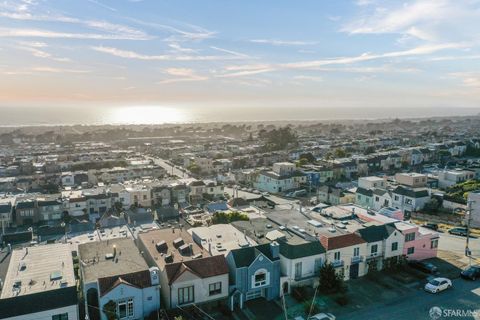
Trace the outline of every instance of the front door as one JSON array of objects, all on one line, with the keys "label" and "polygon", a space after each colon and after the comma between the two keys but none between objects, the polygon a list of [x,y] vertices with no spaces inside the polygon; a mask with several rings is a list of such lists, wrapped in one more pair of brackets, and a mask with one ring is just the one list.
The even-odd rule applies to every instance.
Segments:
[{"label": "front door", "polygon": [[359,270],[359,264],[354,264],[350,266],[350,279],[354,279],[358,278]]}]

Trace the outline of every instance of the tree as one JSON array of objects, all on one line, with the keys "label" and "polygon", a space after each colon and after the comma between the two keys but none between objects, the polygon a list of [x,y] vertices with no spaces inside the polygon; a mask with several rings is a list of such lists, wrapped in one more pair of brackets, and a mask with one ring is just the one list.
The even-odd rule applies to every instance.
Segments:
[{"label": "tree", "polygon": [[377,150],[372,146],[370,146],[366,148],[364,152],[365,155],[368,155],[373,153]]},{"label": "tree", "polygon": [[441,206],[439,200],[435,198],[431,198],[424,206],[424,211],[428,213],[436,213],[440,207]]},{"label": "tree", "polygon": [[313,163],[317,160],[316,159],[313,155],[312,153],[308,152],[309,153],[304,153],[299,156],[300,161],[301,160],[304,159],[308,162],[306,163]]},{"label": "tree", "polygon": [[343,277],[335,272],[335,269],[331,263],[326,263],[320,268],[319,279],[319,287],[320,291],[327,294],[344,291],[345,289],[344,281]]},{"label": "tree", "polygon": [[348,156],[345,150],[341,149],[342,148],[338,148],[334,150],[334,156],[337,158],[343,158]]},{"label": "tree", "polygon": [[242,213],[237,211],[230,212],[216,211],[212,217],[212,223],[215,224],[228,224],[235,221],[249,221],[248,216]]}]

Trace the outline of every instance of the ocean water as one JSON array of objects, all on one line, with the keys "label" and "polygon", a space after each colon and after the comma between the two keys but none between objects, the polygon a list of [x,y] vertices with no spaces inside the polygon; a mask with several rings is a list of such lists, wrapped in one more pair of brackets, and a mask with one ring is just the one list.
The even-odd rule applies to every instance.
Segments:
[{"label": "ocean water", "polygon": [[18,107],[0,106],[0,126],[34,126],[67,125],[142,124],[189,123],[228,122],[237,122],[258,121],[262,122],[275,121],[302,121],[325,120],[362,120],[408,118],[446,117],[476,115],[480,115],[480,108],[445,108],[441,107],[435,108],[361,108],[357,107],[353,108],[294,107],[219,107],[204,107],[182,106],[178,107],[162,106],[142,106],[120,107],[106,106],[98,107],[92,106]]}]

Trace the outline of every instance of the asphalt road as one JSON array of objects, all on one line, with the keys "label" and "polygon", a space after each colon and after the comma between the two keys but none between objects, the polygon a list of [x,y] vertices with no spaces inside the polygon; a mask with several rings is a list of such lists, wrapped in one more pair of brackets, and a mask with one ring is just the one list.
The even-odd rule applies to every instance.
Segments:
[{"label": "asphalt road", "polygon": [[190,175],[186,172],[182,171],[176,167],[169,164],[164,160],[160,158],[151,158],[154,162],[156,164],[162,167],[166,170],[168,174],[174,175],[180,178],[190,178]]},{"label": "asphalt road", "polygon": [[[452,252],[461,256],[464,256],[465,252],[466,237],[451,235],[447,233],[440,233],[439,245],[438,249]],[[470,238],[470,242],[469,246],[473,257],[480,259],[480,238]]]},{"label": "asphalt road", "polygon": [[[379,304],[337,317],[337,319],[360,320],[368,319],[369,320],[398,320],[435,319],[430,317],[429,313],[431,308],[438,307],[442,310],[442,315],[439,319],[480,319],[480,281],[473,282],[461,279],[453,280],[453,288],[437,294],[431,294],[419,289],[412,294],[389,303]],[[460,316],[459,312],[476,311],[476,316]]]}]

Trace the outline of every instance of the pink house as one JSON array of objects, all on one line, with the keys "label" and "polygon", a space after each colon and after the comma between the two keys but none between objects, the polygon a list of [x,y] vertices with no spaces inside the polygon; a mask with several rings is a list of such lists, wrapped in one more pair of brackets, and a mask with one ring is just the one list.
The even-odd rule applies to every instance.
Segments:
[{"label": "pink house", "polygon": [[406,222],[397,222],[395,225],[396,229],[402,233],[404,237],[404,246],[403,253],[407,258],[409,260],[422,260],[435,257],[437,256],[437,251],[439,235],[434,231]]}]

